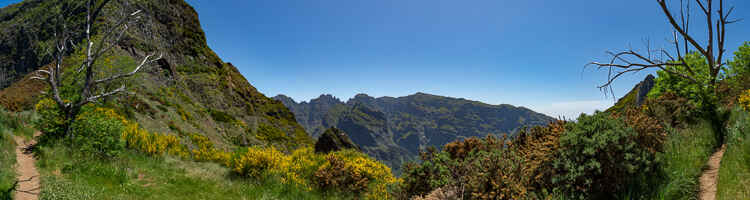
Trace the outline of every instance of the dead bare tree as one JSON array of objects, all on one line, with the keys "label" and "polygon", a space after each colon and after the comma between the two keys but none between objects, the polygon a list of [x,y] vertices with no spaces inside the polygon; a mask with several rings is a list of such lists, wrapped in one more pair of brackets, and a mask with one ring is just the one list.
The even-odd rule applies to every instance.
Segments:
[{"label": "dead bare tree", "polygon": [[[84,105],[91,103],[103,98],[121,93],[126,91],[124,83],[120,88],[109,91],[103,91],[100,93],[96,93],[97,86],[105,84],[128,77],[132,76],[139,72],[142,68],[162,58],[162,55],[156,56],[153,54],[146,55],[133,70],[127,73],[123,73],[115,74],[105,78],[97,79],[95,77],[99,69],[97,69],[97,62],[104,54],[113,50],[121,40],[128,29],[128,22],[139,17],[141,10],[137,10],[126,14],[119,19],[107,30],[100,31],[101,39],[95,42],[92,38],[95,34],[91,32],[96,23],[96,18],[102,9],[110,0],[105,0],[96,4],[94,0],[88,0],[86,3],[86,19],[83,40],[83,46],[85,53],[85,57],[77,69],[66,73],[63,70],[63,62],[65,58],[65,54],[69,49],[77,46],[75,41],[73,41],[71,31],[67,30],[67,25],[63,22],[66,20],[62,11],[57,22],[62,22],[60,28],[55,34],[55,43],[54,64],[45,69],[37,70],[32,78],[46,82],[49,87],[49,91],[48,95],[53,99],[64,116],[68,119],[74,119]],[[79,98],[66,99],[62,96],[60,91],[63,86],[64,77],[76,75],[78,73],[84,73],[85,80],[80,88],[77,87]],[[67,132],[69,126],[64,128]],[[65,123],[69,125],[70,121]]]},{"label": "dead bare tree", "polygon": [[[624,74],[638,72],[643,70],[655,68],[697,84],[710,91],[714,92],[718,77],[725,63],[723,59],[725,51],[726,26],[741,20],[730,20],[729,17],[734,10],[734,6],[725,11],[723,0],[718,0],[718,9],[714,9],[715,1],[711,0],[695,0],[706,21],[707,41],[703,44],[690,34],[691,0],[679,0],[679,23],[668,6],[667,0],[656,0],[667,19],[673,30],[671,45],[675,49],[671,51],[665,48],[651,49],[649,41],[647,42],[645,51],[636,51],[631,48],[624,51],[607,51],[611,58],[608,62],[592,62],[586,65],[593,65],[600,69],[608,69],[608,78],[606,82],[598,87],[604,91],[612,92],[612,83]],[[709,75],[708,80],[697,77],[696,68],[702,66],[692,66],[684,58],[692,52],[699,52],[706,60]],[[678,66],[683,67],[687,70],[676,70]]]}]

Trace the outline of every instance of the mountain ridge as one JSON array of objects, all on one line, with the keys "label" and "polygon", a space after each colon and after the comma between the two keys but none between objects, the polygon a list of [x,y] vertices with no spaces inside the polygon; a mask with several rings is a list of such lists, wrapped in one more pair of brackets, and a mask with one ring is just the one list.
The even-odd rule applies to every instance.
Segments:
[{"label": "mountain ridge", "polygon": [[361,93],[345,101],[329,94],[324,94],[316,98],[298,103],[286,95],[278,95],[272,98],[280,101],[294,113],[297,120],[312,137],[316,138],[329,127],[333,127],[343,130],[358,145],[368,154],[385,162],[397,171],[403,162],[415,159],[421,150],[430,146],[439,147],[452,141],[470,137],[482,137],[489,135],[513,134],[521,128],[529,126],[544,125],[555,119],[524,107],[518,107],[506,104],[495,105],[459,98],[447,97],[420,92],[411,95],[399,97],[374,97]]}]

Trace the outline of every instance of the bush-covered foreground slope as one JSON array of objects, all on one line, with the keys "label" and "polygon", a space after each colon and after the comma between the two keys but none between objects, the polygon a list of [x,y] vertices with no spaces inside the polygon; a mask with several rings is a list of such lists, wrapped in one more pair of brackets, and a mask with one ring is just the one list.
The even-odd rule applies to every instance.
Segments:
[{"label": "bush-covered foreground slope", "polygon": [[85,199],[230,199],[344,199],[344,197],[334,194],[326,196],[319,192],[306,191],[274,180],[263,181],[251,180],[233,175],[229,169],[215,163],[187,161],[168,156],[162,156],[150,157],[140,153],[131,151],[126,151],[115,160],[109,161],[100,161],[96,160],[82,161],[70,156],[69,149],[62,146],[54,146],[41,149],[41,158],[38,164],[43,177],[41,199],[68,199],[72,200]]},{"label": "bush-covered foreground slope", "polygon": [[[272,145],[225,150],[215,145],[205,136],[194,134],[186,137],[150,132],[119,115],[115,110],[91,105],[72,124],[73,137],[60,137],[46,133],[37,138],[39,142],[35,149],[42,175],[42,199],[244,199],[349,199],[353,198],[374,199],[390,199],[389,188],[398,182],[387,166],[355,150],[345,150],[316,154],[311,146],[304,146],[288,152],[280,151]],[[55,120],[54,113],[40,112],[35,124],[41,130],[48,130]],[[43,99],[37,107],[44,107],[52,102]]]}]

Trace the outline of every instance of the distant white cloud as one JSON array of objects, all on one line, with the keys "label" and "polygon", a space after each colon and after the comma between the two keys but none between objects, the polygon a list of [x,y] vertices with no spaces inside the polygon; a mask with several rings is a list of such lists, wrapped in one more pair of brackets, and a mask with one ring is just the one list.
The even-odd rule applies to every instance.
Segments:
[{"label": "distant white cloud", "polygon": [[590,114],[597,110],[603,111],[612,106],[615,103],[611,100],[590,100],[588,101],[579,101],[561,102],[543,105],[534,106],[533,105],[531,109],[549,116],[557,118],[562,118],[575,120],[579,117],[581,113],[585,113]]}]

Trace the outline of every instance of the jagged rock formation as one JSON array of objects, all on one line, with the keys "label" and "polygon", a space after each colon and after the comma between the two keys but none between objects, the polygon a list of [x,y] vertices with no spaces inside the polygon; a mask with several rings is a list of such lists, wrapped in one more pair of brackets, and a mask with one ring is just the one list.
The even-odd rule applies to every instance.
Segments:
[{"label": "jagged rock formation", "polygon": [[[108,100],[108,105],[113,105],[143,126],[152,131],[180,134],[200,133],[207,136],[221,147],[271,143],[283,147],[292,147],[304,144],[312,144],[313,140],[296,121],[294,115],[281,102],[268,98],[256,90],[231,63],[224,62],[209,48],[195,10],[183,0],[128,1],[111,1],[99,11],[98,27],[110,25],[125,11],[141,10],[139,19],[134,21],[113,52],[98,65],[112,67],[115,72],[133,69],[132,64],[145,56],[146,52],[163,52],[163,59],[129,80],[128,88],[135,93]],[[32,108],[45,86],[28,78],[29,73],[51,62],[45,44],[50,44],[60,8],[72,12],[64,17],[77,42],[81,41],[84,6],[86,1],[64,0],[59,1],[27,0],[0,9],[0,79],[0,104],[11,110],[24,110]],[[259,134],[281,134],[276,141],[263,141]],[[81,53],[79,48],[68,52],[71,63],[65,67],[76,65],[71,62]],[[95,28],[93,34],[101,34],[102,28]]]},{"label": "jagged rock formation", "polygon": [[646,78],[637,85],[638,89],[638,93],[636,97],[636,105],[642,105],[645,101],[647,99],[647,95],[651,90],[654,86],[655,82],[654,79],[655,79],[653,75],[649,74]]},{"label": "jagged rock formation", "polygon": [[626,95],[619,99],[613,106],[606,110],[606,112],[617,112],[622,111],[628,107],[639,106],[643,104],[647,99],[648,94],[653,88],[655,84],[655,77],[649,73],[644,79],[644,80],[635,85],[632,90],[627,93]]},{"label": "jagged rock formation", "polygon": [[322,134],[318,139],[314,146],[315,152],[320,153],[326,153],[346,149],[354,149],[359,150],[359,147],[350,140],[346,133],[337,128],[331,127]]},{"label": "jagged rock formation", "polygon": [[359,94],[345,102],[341,101],[330,95],[323,95],[308,102],[297,103],[289,97],[282,95],[273,97],[282,102],[294,112],[297,119],[312,136],[316,137],[322,134],[326,127],[335,127],[346,132],[353,142],[361,147],[364,152],[383,161],[397,172],[404,161],[416,159],[421,149],[431,146],[440,147],[447,143],[458,139],[475,136],[483,137],[489,134],[496,134],[513,133],[524,126],[543,125],[555,119],[522,107],[516,107],[508,105],[491,105],[469,100],[445,97],[421,93],[398,98],[388,97],[375,98],[364,94]]}]

